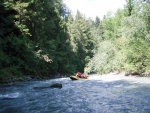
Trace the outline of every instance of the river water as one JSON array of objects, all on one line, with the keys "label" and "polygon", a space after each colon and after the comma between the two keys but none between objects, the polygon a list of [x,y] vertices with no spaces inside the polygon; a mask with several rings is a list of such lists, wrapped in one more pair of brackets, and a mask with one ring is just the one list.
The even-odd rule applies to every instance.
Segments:
[{"label": "river water", "polygon": [[[0,113],[150,113],[150,81],[148,82],[138,82],[126,79],[107,80],[101,79],[95,79],[75,81],[72,81],[68,78],[60,78],[62,79],[57,79],[42,81],[36,81],[24,82],[18,83],[12,86],[0,86]],[[54,83],[61,83],[63,87],[61,89],[57,88],[49,88],[47,87]]]}]

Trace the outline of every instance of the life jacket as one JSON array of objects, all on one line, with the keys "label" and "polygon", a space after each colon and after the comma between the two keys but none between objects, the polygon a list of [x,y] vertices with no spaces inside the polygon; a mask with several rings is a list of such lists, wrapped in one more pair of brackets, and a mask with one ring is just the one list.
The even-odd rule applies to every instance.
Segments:
[{"label": "life jacket", "polygon": [[87,75],[83,73],[81,76],[81,78],[88,78],[88,75]]},{"label": "life jacket", "polygon": [[80,78],[81,78],[82,73],[78,72],[77,72],[76,76]]},{"label": "life jacket", "polygon": [[88,78],[88,75],[87,75],[83,73],[77,72],[76,76],[80,78]]}]

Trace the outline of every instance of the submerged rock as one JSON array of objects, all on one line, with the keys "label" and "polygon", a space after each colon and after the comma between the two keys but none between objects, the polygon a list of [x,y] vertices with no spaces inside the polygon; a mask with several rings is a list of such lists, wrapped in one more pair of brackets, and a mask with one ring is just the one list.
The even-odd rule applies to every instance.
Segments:
[{"label": "submerged rock", "polygon": [[50,86],[52,88],[62,88],[62,84],[60,83],[55,83]]},{"label": "submerged rock", "polygon": [[53,88],[62,88],[62,84],[58,83],[53,83],[52,85],[48,86],[41,86],[35,87],[32,89],[40,89]]},{"label": "submerged rock", "polygon": [[32,88],[34,89],[41,89],[50,88],[50,86],[41,86],[37,87]]}]

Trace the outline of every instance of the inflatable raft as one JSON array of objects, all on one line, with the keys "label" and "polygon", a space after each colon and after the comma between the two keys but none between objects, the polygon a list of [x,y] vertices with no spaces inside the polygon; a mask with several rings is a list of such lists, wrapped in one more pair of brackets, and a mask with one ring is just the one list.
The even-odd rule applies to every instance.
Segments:
[{"label": "inflatable raft", "polygon": [[80,78],[76,76],[70,76],[70,79],[73,80],[88,80],[88,78]]}]

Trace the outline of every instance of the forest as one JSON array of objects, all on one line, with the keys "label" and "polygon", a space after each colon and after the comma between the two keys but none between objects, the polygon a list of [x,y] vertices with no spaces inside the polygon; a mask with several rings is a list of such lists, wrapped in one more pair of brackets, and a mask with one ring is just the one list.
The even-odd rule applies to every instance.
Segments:
[{"label": "forest", "polygon": [[137,74],[141,76],[150,76],[150,4],[149,0],[126,0],[126,4],[123,9],[118,9],[116,13],[109,12],[101,19],[97,16],[95,20],[85,17],[79,10],[74,17],[71,12],[63,2],[63,0],[1,0],[0,3],[0,83],[5,83],[13,81],[21,81],[29,76],[33,78],[43,79],[48,78],[52,78],[56,75],[61,74],[72,74],[78,71],[88,73],[97,73],[102,74],[117,71],[132,74]]}]

